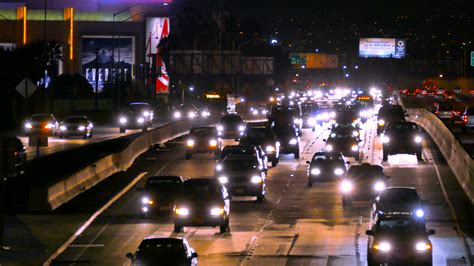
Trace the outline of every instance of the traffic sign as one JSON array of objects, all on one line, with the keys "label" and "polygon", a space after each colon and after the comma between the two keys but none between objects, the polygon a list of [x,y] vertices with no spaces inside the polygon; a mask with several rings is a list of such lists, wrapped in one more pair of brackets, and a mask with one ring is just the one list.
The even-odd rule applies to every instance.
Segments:
[{"label": "traffic sign", "polygon": [[25,98],[29,98],[37,89],[36,85],[33,84],[30,80],[25,78],[17,85],[15,89]]},{"label": "traffic sign", "polygon": [[471,67],[474,67],[474,51],[471,51],[470,64]]}]

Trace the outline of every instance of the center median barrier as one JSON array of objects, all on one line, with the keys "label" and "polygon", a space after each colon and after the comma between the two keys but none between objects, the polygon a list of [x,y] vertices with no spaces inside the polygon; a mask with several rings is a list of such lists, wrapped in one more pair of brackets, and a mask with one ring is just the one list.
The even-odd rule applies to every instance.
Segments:
[{"label": "center median barrier", "polygon": [[[32,211],[47,212],[52,211],[80,194],[80,193],[89,189],[115,173],[126,170],[134,163],[135,159],[155,144],[164,143],[187,133],[193,124],[191,121],[180,121],[178,122],[170,123],[135,136],[123,149],[106,155],[94,162],[74,172],[56,180],[39,186],[30,187],[28,198],[28,209]],[[211,123],[215,123],[215,119],[211,119]]]},{"label": "center median barrier", "polygon": [[455,175],[459,183],[471,201],[471,203],[474,203],[474,162],[470,155],[467,153],[458,140],[445,125],[445,124],[433,114],[427,110],[422,108],[406,108],[409,115],[408,119],[422,127],[431,137],[436,144]]}]

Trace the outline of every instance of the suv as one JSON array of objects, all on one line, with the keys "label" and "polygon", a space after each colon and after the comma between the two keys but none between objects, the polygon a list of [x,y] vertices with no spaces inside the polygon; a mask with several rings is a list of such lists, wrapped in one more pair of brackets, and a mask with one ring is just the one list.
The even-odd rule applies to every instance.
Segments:
[{"label": "suv", "polygon": [[120,133],[125,133],[127,129],[141,129],[146,132],[149,127],[152,127],[152,122],[154,117],[154,113],[150,105],[146,103],[142,102],[133,102],[128,105],[125,111],[121,113],[119,117],[119,121]]},{"label": "suv", "polygon": [[190,159],[194,153],[213,153],[217,156],[221,149],[221,142],[217,135],[217,130],[212,126],[193,126],[190,131],[189,135],[187,137],[185,148],[185,159]]},{"label": "suv", "polygon": [[337,152],[316,152],[311,161],[307,161],[308,167],[307,172],[308,182],[308,186],[311,187],[315,181],[320,181],[325,179],[340,178],[344,176],[347,172],[346,163],[343,158],[342,154]]},{"label": "suv", "polygon": [[220,171],[217,172],[217,178],[220,183],[226,187],[232,196],[255,196],[258,203],[261,202],[265,199],[265,182],[266,174],[259,169],[259,162],[253,158],[245,156],[236,156],[232,155],[226,157],[221,163]]},{"label": "suv", "polygon": [[248,145],[229,145],[224,147],[224,148],[219,155],[218,162],[216,166],[216,170],[218,171],[220,167],[222,161],[228,156],[232,155],[237,156],[244,156],[254,158],[260,163],[258,168],[262,171],[266,173],[267,171],[267,163],[268,159],[263,151],[260,146]]},{"label": "suv", "polygon": [[243,134],[245,130],[246,126],[240,115],[234,114],[227,114],[222,117],[218,125],[217,126],[218,131],[218,135],[220,138],[231,139],[240,138]]},{"label": "suv", "polygon": [[353,128],[337,127],[332,130],[328,139],[322,141],[326,141],[325,151],[330,152],[340,152],[346,156],[354,157],[356,161],[360,159],[359,136],[355,134]]},{"label": "suv", "polygon": [[378,134],[379,135],[383,132],[387,124],[390,123],[396,122],[405,121],[405,114],[402,107],[399,105],[385,105],[380,108],[380,109],[377,115],[378,119],[377,135]]},{"label": "suv", "polygon": [[388,181],[389,177],[385,175],[381,166],[375,165],[371,165],[367,163],[364,163],[360,165],[351,166],[345,179],[341,182],[340,187],[342,194],[342,202],[343,206],[350,206],[353,200],[367,200],[375,198],[380,193],[388,186]]},{"label": "suv", "polygon": [[170,211],[174,208],[175,200],[183,182],[183,178],[179,176],[150,176],[147,181],[144,188],[142,189],[141,206],[140,210],[142,215],[146,216],[154,211]]},{"label": "suv", "polygon": [[202,179],[191,179],[184,181],[175,203],[174,212],[174,232],[178,233],[182,231],[184,226],[219,226],[220,230],[220,233],[224,233],[229,227],[230,203],[230,197],[225,187],[220,184],[214,178],[204,178]]},{"label": "suv", "polygon": [[271,161],[273,168],[279,163],[280,143],[276,139],[276,137],[272,130],[266,127],[252,127],[247,130],[244,135],[240,140],[240,145],[253,145],[260,146],[264,149],[269,161]]},{"label": "suv", "polygon": [[293,125],[289,124],[290,125],[273,125],[272,129],[276,136],[277,140],[280,144],[280,153],[285,154],[293,154],[295,159],[299,159],[300,156],[299,153],[300,152],[299,147],[300,140],[298,136],[297,131]]},{"label": "suv", "polygon": [[388,125],[381,136],[381,140],[383,144],[383,160],[387,162],[389,154],[405,153],[412,154],[416,154],[418,160],[422,160],[422,144],[423,138],[422,133],[418,126],[414,123],[410,122],[393,122]]},{"label": "suv", "polygon": [[135,253],[127,253],[126,256],[131,262],[131,266],[146,265],[185,265],[194,266],[198,264],[197,259],[198,255],[185,239],[179,238],[148,238],[143,240],[142,240]]},{"label": "suv", "polygon": [[434,230],[427,231],[425,222],[408,213],[399,213],[395,214],[391,214],[377,215],[369,230],[365,231],[368,237],[367,252],[368,266],[385,264],[408,265],[432,265],[432,244],[428,237],[435,234]]},{"label": "suv", "polygon": [[376,197],[372,207],[371,214],[371,219],[373,219],[376,215],[381,214],[389,213],[400,212],[410,213],[420,218],[424,217],[426,212],[425,203],[420,197],[415,188],[407,187],[388,187]]}]

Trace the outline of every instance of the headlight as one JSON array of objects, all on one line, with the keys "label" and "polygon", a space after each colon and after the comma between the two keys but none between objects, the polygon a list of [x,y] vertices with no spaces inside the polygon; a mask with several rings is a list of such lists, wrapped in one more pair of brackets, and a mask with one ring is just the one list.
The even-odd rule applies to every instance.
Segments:
[{"label": "headlight", "polygon": [[188,216],[189,214],[189,210],[186,208],[177,208],[175,211],[176,214],[180,216]]},{"label": "headlight", "polygon": [[147,197],[143,197],[142,199],[142,203],[145,204],[149,204],[147,203],[151,200]]},{"label": "headlight", "polygon": [[422,137],[418,136],[415,137],[415,142],[417,143],[421,143],[422,141]]},{"label": "headlight", "polygon": [[32,128],[32,124],[30,123],[25,123],[25,128],[30,129]]},{"label": "headlight", "polygon": [[391,245],[389,243],[385,242],[381,242],[380,244],[376,244],[372,247],[376,250],[379,250],[385,252],[387,252],[391,250]]},{"label": "headlight", "polygon": [[295,123],[293,124],[300,124],[300,119],[296,118],[295,118],[293,122]]},{"label": "headlight", "polygon": [[195,118],[196,114],[195,113],[191,111],[191,112],[188,113],[188,118]]},{"label": "headlight", "polygon": [[224,129],[225,128],[221,125],[218,125],[217,127],[218,131],[223,131]]},{"label": "headlight", "polygon": [[224,209],[222,208],[212,208],[210,212],[211,216],[219,216],[224,214]]},{"label": "headlight", "polygon": [[261,113],[265,115],[266,113],[267,115],[268,111],[264,109],[264,110],[261,111]]},{"label": "headlight", "polygon": [[173,116],[176,118],[180,118],[181,117],[181,113],[179,112],[174,112]]},{"label": "headlight", "polygon": [[193,147],[195,143],[194,140],[190,140],[192,139],[188,140],[187,141],[187,146],[189,147]]},{"label": "headlight", "polygon": [[61,126],[60,127],[61,132],[62,131],[66,131],[67,129],[67,127],[63,125]]},{"label": "headlight", "polygon": [[54,127],[55,126],[51,123],[48,123],[45,127],[45,129],[50,129]]},{"label": "headlight", "polygon": [[431,245],[427,243],[423,242],[418,242],[416,245],[416,250],[419,251],[424,251],[429,250],[431,249]]},{"label": "headlight", "polygon": [[258,110],[254,109],[252,112],[253,115],[258,115]]},{"label": "headlight", "polygon": [[223,167],[221,164],[217,164],[215,169],[217,170],[215,171],[220,171],[224,168]]},{"label": "headlight", "polygon": [[390,142],[390,138],[387,136],[383,135],[382,137],[381,135],[381,142],[384,143],[389,143]]},{"label": "headlight", "polygon": [[374,185],[373,187],[375,191],[380,192],[384,190],[386,186],[385,187],[385,183],[381,181],[377,181]]},{"label": "headlight", "polygon": [[352,191],[353,186],[351,181],[347,180],[345,180],[341,183],[340,187],[341,191],[345,193],[349,193],[348,192]]},{"label": "headlight", "polygon": [[276,148],[275,150],[275,147],[269,145],[269,146],[266,147],[265,150],[267,153],[271,153],[275,152]]},{"label": "headlight", "polygon": [[78,129],[80,131],[84,131],[85,130],[85,126],[79,126]]},{"label": "headlight", "polygon": [[325,148],[325,150],[330,152],[331,150],[332,152],[333,148],[331,144],[327,144]]},{"label": "headlight", "polygon": [[141,117],[137,119],[137,122],[140,123],[144,123],[145,121],[146,120],[142,117]]},{"label": "headlight", "polygon": [[145,206],[143,208],[142,206],[142,211],[146,213],[147,212],[149,211],[149,208]]},{"label": "headlight", "polygon": [[238,127],[239,132],[240,131],[244,131],[245,130],[245,126],[241,125]]},{"label": "headlight", "polygon": [[424,217],[425,214],[423,210],[422,209],[418,209],[415,211],[415,215],[420,218],[423,217]]},{"label": "headlight", "polygon": [[384,126],[385,125],[385,121],[383,119],[379,119],[381,120],[378,120],[378,125],[380,126]]},{"label": "headlight", "polygon": [[210,112],[208,111],[202,111],[201,114],[202,117],[206,117],[210,116]]},{"label": "headlight", "polygon": [[298,142],[296,138],[294,138],[290,140],[289,143],[291,145],[296,145]]},{"label": "headlight", "polygon": [[122,125],[123,124],[127,123],[127,118],[123,117],[120,117],[119,121]]},{"label": "headlight", "polygon": [[218,178],[219,182],[222,184],[227,184],[229,180],[228,181],[228,177],[224,176],[222,176]]},{"label": "headlight", "polygon": [[212,148],[213,147],[217,146],[217,141],[215,140],[210,140],[209,144]]},{"label": "headlight", "polygon": [[146,111],[144,111],[143,114],[143,116],[147,117],[150,116],[150,112]]},{"label": "headlight", "polygon": [[337,168],[333,171],[335,172],[333,173],[339,176],[343,174],[344,172],[341,168]]},{"label": "headlight", "polygon": [[251,182],[255,184],[261,183],[262,182],[262,178],[259,176],[252,176],[251,178]]},{"label": "headlight", "polygon": [[352,152],[353,150],[354,152],[359,150],[359,149],[358,145],[352,145],[351,148]]},{"label": "headlight", "polygon": [[356,130],[354,130],[352,135],[355,137],[358,137],[359,136],[359,132]]},{"label": "headlight", "polygon": [[322,171],[318,168],[312,168],[310,172],[311,172],[312,175],[319,175],[321,172]]}]

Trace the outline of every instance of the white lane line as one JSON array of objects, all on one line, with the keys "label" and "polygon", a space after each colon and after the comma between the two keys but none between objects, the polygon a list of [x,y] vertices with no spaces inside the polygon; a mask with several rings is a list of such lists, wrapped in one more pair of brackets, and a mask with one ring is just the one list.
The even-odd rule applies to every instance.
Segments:
[{"label": "white lane line", "polygon": [[92,215],[73,235],[54,252],[42,265],[50,265],[54,259],[55,259],[71,245],[77,238],[79,236],[94,222],[94,220],[108,208],[123,195],[131,189],[137,182],[141,180],[141,178],[147,174],[147,172],[142,172],[129,184],[121,191],[117,194],[110,200],[101,208]]},{"label": "white lane line", "polygon": [[431,159],[430,162],[434,167],[437,177],[439,183],[444,197],[447,204],[450,210],[450,213],[452,217],[455,227],[456,232],[459,238],[463,244],[464,251],[467,265],[472,265],[470,259],[470,254],[469,248],[470,248],[465,236],[460,227],[458,218],[451,201],[448,196],[444,183],[441,177],[440,171],[437,164],[435,162],[434,157],[431,152],[427,149],[422,149],[425,154],[425,158],[430,159]]},{"label": "white lane line", "polygon": [[104,244],[72,244],[68,247],[73,248],[82,248],[99,247],[103,247],[106,245]]}]

